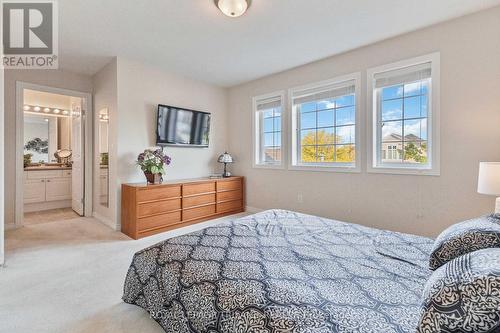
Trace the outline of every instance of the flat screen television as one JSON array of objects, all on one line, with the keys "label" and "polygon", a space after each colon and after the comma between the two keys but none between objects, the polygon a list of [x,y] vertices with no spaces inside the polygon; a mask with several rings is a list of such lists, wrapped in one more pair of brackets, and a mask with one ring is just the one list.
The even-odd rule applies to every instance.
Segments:
[{"label": "flat screen television", "polygon": [[161,146],[164,145],[176,145],[200,147],[208,147],[209,143],[210,121],[211,115],[210,113],[170,106],[158,104],[157,117],[156,144]]}]

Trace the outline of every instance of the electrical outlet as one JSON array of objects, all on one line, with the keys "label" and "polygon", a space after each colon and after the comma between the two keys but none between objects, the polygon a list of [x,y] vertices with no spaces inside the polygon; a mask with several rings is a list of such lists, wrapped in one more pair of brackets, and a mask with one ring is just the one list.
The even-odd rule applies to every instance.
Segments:
[{"label": "electrical outlet", "polygon": [[299,203],[303,203],[303,197],[302,193],[298,193],[297,196],[297,202]]}]

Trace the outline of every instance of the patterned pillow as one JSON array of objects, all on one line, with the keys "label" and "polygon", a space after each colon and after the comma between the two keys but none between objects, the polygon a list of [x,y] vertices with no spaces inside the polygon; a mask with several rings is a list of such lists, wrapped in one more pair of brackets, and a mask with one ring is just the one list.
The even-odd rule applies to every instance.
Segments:
[{"label": "patterned pillow", "polygon": [[500,332],[500,248],[491,248],[480,250],[466,254],[447,263],[435,271],[428,280],[424,289],[421,317],[417,331],[419,333],[452,332],[466,332],[489,333]]},{"label": "patterned pillow", "polygon": [[430,257],[430,261],[429,265],[431,270],[434,270],[453,259],[470,252],[486,248],[500,247],[500,215],[493,215],[485,216],[455,224],[446,229],[436,238]]}]

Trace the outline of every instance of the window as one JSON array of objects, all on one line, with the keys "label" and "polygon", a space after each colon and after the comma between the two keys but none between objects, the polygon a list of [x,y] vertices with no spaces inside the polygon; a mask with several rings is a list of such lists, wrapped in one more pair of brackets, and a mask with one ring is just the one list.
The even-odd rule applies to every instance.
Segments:
[{"label": "window", "polygon": [[408,173],[439,174],[438,147],[437,104],[438,92],[438,67],[439,55],[435,54],[368,71],[369,88],[372,93],[371,104],[369,109],[372,113],[371,136],[372,149],[370,159],[372,164],[368,171]]},{"label": "window", "polygon": [[356,88],[359,81],[359,75],[350,76],[314,85],[291,90],[292,114],[292,168],[314,168],[318,169],[325,168],[334,168],[354,171],[357,166],[357,115]]},{"label": "window", "polygon": [[255,149],[254,166],[275,167],[282,167],[283,157],[282,141],[283,137],[282,118],[282,108],[284,97],[283,93],[273,94],[254,98],[254,135]]}]

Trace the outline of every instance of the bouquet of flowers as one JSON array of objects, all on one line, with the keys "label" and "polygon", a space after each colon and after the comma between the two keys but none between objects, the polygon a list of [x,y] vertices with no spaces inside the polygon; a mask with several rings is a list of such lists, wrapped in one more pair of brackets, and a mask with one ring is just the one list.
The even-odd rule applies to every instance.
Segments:
[{"label": "bouquet of flowers", "polygon": [[137,163],[146,176],[146,177],[150,183],[159,183],[155,178],[159,178],[161,183],[161,176],[165,174],[165,166],[169,166],[171,162],[171,158],[167,155],[160,149],[152,150],[154,149],[146,149],[143,153],[139,154],[137,159]]}]

